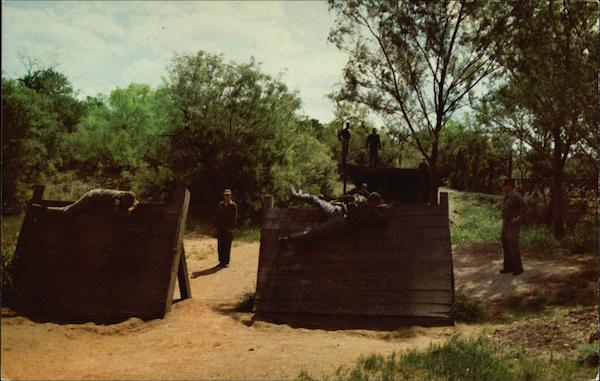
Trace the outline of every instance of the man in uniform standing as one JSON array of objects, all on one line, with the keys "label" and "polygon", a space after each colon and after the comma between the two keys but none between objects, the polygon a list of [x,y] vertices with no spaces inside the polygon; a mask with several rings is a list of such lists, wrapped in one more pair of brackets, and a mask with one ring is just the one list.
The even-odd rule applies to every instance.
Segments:
[{"label": "man in uniform standing", "polygon": [[237,219],[237,205],[232,200],[232,193],[230,189],[225,189],[223,193],[223,200],[218,204],[216,218],[216,224],[218,244],[218,252],[219,264],[216,266],[223,268],[229,266],[231,246],[234,232],[236,227]]},{"label": "man in uniform standing", "polygon": [[526,204],[521,195],[514,190],[514,183],[512,179],[507,179],[503,182],[502,189],[504,196],[502,208],[502,228],[501,239],[504,257],[503,269],[499,273],[513,273],[514,276],[521,274],[523,270],[519,245],[520,228],[523,210],[526,208]]},{"label": "man in uniform standing", "polygon": [[378,151],[381,147],[381,143],[379,135],[376,132],[377,129],[373,128],[372,133],[367,137],[366,144],[369,150],[369,158],[370,166],[375,167],[378,163]]}]

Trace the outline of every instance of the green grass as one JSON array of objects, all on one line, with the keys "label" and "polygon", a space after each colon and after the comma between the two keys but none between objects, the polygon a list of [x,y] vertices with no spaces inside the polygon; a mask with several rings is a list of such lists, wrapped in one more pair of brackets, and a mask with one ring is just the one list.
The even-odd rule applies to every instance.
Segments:
[{"label": "green grass", "polygon": [[499,210],[497,204],[501,200],[496,197],[473,193],[451,192],[450,195],[455,206],[455,212],[458,220],[456,224],[451,225],[451,239],[453,244],[476,242],[481,242],[498,241],[501,233],[501,223]]},{"label": "green grass", "polygon": [[[575,360],[555,360],[544,361],[527,355],[521,352],[503,351],[493,346],[483,335],[469,340],[456,335],[443,344],[433,344],[425,351],[412,350],[404,353],[393,353],[387,356],[376,354],[359,358],[352,368],[341,368],[332,376],[323,378],[329,380],[346,380],[359,381],[366,380],[467,380],[471,381],[484,380],[555,380],[592,379],[597,371],[593,368],[582,366]],[[297,378],[302,381],[315,380],[307,371],[303,371]]]},{"label": "green grass", "polygon": [[[461,244],[479,242],[499,242],[502,226],[500,215],[500,197],[483,194],[451,191],[450,196],[455,206],[455,223],[451,225],[451,239],[453,244]],[[580,254],[597,252],[597,221],[591,217],[581,221],[573,231],[568,231],[565,237],[561,240],[557,240],[546,225],[524,225],[521,230],[520,241],[521,250],[553,255],[560,254]]]},{"label": "green grass", "polygon": [[482,318],[483,314],[479,303],[468,294],[461,288],[455,291],[454,302],[451,313],[453,318],[459,321],[470,322],[474,322],[478,321]]}]

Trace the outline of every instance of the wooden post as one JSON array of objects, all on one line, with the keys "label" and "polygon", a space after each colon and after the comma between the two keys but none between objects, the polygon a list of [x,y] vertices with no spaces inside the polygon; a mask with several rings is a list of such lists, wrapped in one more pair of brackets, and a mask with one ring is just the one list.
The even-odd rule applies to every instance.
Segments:
[{"label": "wooden post", "polygon": [[263,217],[266,212],[274,207],[274,199],[272,195],[266,195],[263,199]]},{"label": "wooden post", "polygon": [[25,245],[27,235],[31,229],[31,224],[33,223],[34,213],[31,208],[32,203],[41,203],[45,195],[45,185],[36,185],[33,189],[33,195],[27,207],[23,222],[18,236],[17,243],[13,258],[13,268],[15,269],[13,272],[13,280],[17,286],[15,288],[15,301],[17,305],[22,307],[23,301],[23,290],[18,286],[21,284],[28,284],[24,278],[28,277],[26,271],[27,265],[22,263],[18,263],[26,260],[21,253]]},{"label": "wooden post", "polygon": [[448,193],[446,192],[440,192],[440,199],[439,206],[442,210],[445,215],[448,216],[449,214],[449,204]]},{"label": "wooden post", "polygon": [[[170,207],[172,209],[178,213],[179,217],[178,229],[175,241],[173,244],[173,250],[176,250],[175,257],[171,271],[171,278],[169,288],[166,297],[166,312],[170,312],[175,284],[175,279],[180,268],[181,261],[185,261],[185,255],[183,252],[183,237],[184,237],[186,221],[190,198],[190,194],[185,185],[181,184],[177,186],[175,194]],[[186,270],[187,269],[186,265],[184,265]],[[187,274],[184,275],[187,279]]]},{"label": "wooden post", "polygon": [[178,281],[181,299],[187,299],[192,298],[191,290],[188,273],[184,246],[182,241],[180,251],[181,251],[179,264],[178,271]]}]

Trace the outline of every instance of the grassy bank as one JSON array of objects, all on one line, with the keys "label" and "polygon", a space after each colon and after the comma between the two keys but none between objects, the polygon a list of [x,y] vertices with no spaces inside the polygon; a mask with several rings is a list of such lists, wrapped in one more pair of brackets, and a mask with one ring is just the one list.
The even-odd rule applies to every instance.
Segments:
[{"label": "grassy bank", "polygon": [[[451,191],[450,195],[454,208],[451,227],[451,239],[453,244],[461,244],[479,242],[499,242],[502,226],[500,217],[501,197],[483,194]],[[568,230],[566,235],[561,241],[554,238],[550,229],[544,225],[524,224],[521,231],[520,242],[522,250],[552,255],[561,254],[595,254],[597,250],[597,222],[590,216],[577,225],[574,230]]]},{"label": "grassy bank", "polygon": [[[484,335],[477,338],[466,339],[456,335],[442,345],[431,345],[427,350],[421,351],[414,350],[385,356],[374,354],[359,358],[351,368],[341,368],[333,375],[324,377],[325,380],[351,380],[355,381],[370,380],[463,380],[467,381],[488,380],[541,380],[592,380],[596,374],[596,368],[586,366],[575,360],[560,359],[545,361],[513,351],[508,351],[494,347]],[[302,372],[297,380],[307,381],[320,379],[312,376],[307,372]]]}]

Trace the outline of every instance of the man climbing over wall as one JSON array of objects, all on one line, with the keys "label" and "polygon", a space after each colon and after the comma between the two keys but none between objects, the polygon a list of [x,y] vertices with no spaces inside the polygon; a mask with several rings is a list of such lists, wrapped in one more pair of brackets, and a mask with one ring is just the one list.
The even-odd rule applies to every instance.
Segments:
[{"label": "man climbing over wall", "polygon": [[230,260],[231,245],[237,222],[237,206],[232,199],[232,193],[230,189],[225,189],[223,193],[223,201],[219,202],[217,209],[216,220],[216,225],[218,244],[217,248],[219,263],[216,267],[224,268],[228,267]]},{"label": "man climbing over wall", "polygon": [[375,128],[373,128],[372,133],[368,136],[366,141],[366,145],[369,151],[369,161],[371,167],[376,167],[378,163],[378,152],[381,147],[381,142],[380,137],[377,133]]},{"label": "man climbing over wall", "polygon": [[521,195],[514,190],[514,183],[512,179],[507,179],[503,182],[502,189],[504,196],[501,215],[502,217],[502,228],[501,239],[504,258],[503,269],[498,272],[503,274],[512,272],[515,276],[521,274],[523,270],[519,245],[520,228],[522,215],[526,207],[526,204]]},{"label": "man climbing over wall", "polygon": [[281,243],[300,241],[306,241],[321,237],[330,236],[348,229],[363,228],[361,227],[382,225],[387,222],[386,214],[387,206],[383,202],[381,196],[376,192],[371,193],[367,199],[359,194],[345,195],[339,199],[328,202],[316,196],[293,189],[290,190],[292,196],[317,207],[326,220],[318,226],[284,236],[278,238]]},{"label": "man climbing over wall", "polygon": [[95,189],[87,192],[78,200],[73,203],[63,207],[53,207],[37,204],[32,204],[32,207],[49,215],[54,215],[71,216],[82,212],[88,209],[98,207],[111,209],[120,214],[128,215],[136,208],[139,203],[133,192],[107,189]]}]

